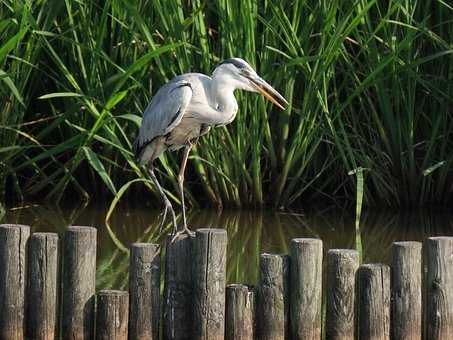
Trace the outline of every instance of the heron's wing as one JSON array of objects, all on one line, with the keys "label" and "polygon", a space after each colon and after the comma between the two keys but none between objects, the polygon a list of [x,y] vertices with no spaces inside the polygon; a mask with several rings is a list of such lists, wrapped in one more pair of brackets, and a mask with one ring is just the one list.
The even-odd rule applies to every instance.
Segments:
[{"label": "heron's wing", "polygon": [[157,137],[166,135],[170,132],[180,123],[183,116],[192,97],[192,89],[190,83],[184,79],[179,81],[171,82],[163,86],[156,94],[144,112],[142,122],[138,136],[134,144],[134,153],[139,156],[143,148]]}]

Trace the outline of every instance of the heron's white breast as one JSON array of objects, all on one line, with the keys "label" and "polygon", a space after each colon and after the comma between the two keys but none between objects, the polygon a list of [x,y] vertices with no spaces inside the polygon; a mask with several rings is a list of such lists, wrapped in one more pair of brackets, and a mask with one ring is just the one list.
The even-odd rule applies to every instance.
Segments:
[{"label": "heron's white breast", "polygon": [[201,128],[201,124],[194,119],[190,117],[183,117],[181,121],[169,134],[166,139],[166,144],[172,149],[176,149],[187,144],[187,142],[192,140],[200,136]]}]

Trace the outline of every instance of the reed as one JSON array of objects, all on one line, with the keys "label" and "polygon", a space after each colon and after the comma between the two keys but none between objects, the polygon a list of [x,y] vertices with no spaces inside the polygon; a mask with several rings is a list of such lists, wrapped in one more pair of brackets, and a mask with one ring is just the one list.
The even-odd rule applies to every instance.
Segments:
[{"label": "reed", "polygon": [[[13,200],[43,196],[54,201],[77,194],[84,199],[119,199],[125,194],[130,196],[147,195],[157,202],[153,187],[133,159],[131,146],[141,119],[140,114],[158,87],[176,74],[191,71],[210,73],[217,62],[227,57],[239,56],[247,60],[290,101],[291,106],[282,113],[253,94],[239,94],[239,113],[235,122],[227,127],[216,129],[202,139],[192,154],[188,172],[187,199],[190,205],[243,206],[288,206],[316,201],[354,202],[357,195],[355,177],[347,174],[360,167],[368,169],[363,186],[364,204],[402,207],[450,203],[452,196],[452,175],[453,87],[452,7],[442,0],[377,2],[372,0],[359,0],[354,2],[302,0],[281,2],[248,0],[184,1],[142,0],[70,1],[44,0],[39,2],[2,0],[0,4],[0,193]],[[178,154],[163,156],[158,167],[160,178],[171,193],[176,191]]]}]

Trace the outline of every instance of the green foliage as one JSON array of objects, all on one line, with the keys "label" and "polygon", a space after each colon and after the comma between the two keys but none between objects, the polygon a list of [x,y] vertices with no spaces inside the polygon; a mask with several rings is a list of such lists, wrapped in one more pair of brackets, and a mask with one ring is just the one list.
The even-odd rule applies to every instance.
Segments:
[{"label": "green foliage", "polygon": [[[4,194],[7,182],[9,196],[19,199],[39,196],[54,200],[77,193],[83,198],[112,198],[124,187],[131,198],[154,191],[143,171],[134,161],[130,148],[139,126],[141,113],[158,87],[175,75],[191,71],[210,73],[217,62],[227,57],[238,56],[247,60],[290,101],[291,107],[282,113],[254,94],[238,94],[240,108],[236,121],[227,127],[216,129],[202,139],[192,154],[188,172],[187,199],[191,205],[258,206],[265,204],[280,206],[324,200],[356,200],[356,180],[347,172],[360,167],[369,169],[363,187],[364,203],[369,205],[416,206],[434,203],[447,204],[452,198],[453,128],[453,49],[451,39],[453,35],[452,7],[442,0],[381,2],[364,0],[354,2],[307,0],[288,1],[220,0],[211,1],[155,0],[56,1],[2,0],[0,4],[0,194]],[[163,156],[158,168],[165,187],[176,193],[178,154]]]}]

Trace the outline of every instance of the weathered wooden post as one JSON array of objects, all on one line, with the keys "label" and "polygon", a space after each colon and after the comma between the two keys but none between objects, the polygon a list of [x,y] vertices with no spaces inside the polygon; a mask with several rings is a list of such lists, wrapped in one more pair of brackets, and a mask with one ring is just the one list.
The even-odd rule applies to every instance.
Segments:
[{"label": "weathered wooden post", "polygon": [[225,313],[225,295],[226,273],[227,232],[223,229],[198,229],[194,240],[193,257],[193,267],[194,299],[193,304],[194,320],[194,334],[193,339],[198,340],[219,340],[224,339]]},{"label": "weathered wooden post", "polygon": [[392,249],[392,332],[392,339],[397,340],[422,340],[422,244],[419,242],[394,242]]},{"label": "weathered wooden post", "polygon": [[26,320],[27,324],[27,337],[36,340],[52,340],[58,337],[57,329],[58,325],[58,307],[59,285],[58,274],[59,276],[59,241],[58,234],[54,233],[35,233],[30,236],[28,247],[27,303],[28,307]]},{"label": "weathered wooden post", "polygon": [[127,291],[109,290],[103,290],[98,293],[96,323],[96,340],[128,340],[128,324],[129,302],[129,295]]},{"label": "weathered wooden post", "polygon": [[426,289],[425,322],[425,339],[434,340],[449,339],[453,339],[453,237],[432,237],[427,239],[425,244],[427,272],[425,284]]},{"label": "weathered wooden post", "polygon": [[158,244],[142,243],[135,243],[131,245],[130,252],[129,292],[130,298],[129,335],[129,339],[150,339],[157,340],[159,335],[160,299],[160,248]]},{"label": "weathered wooden post", "polygon": [[172,242],[173,236],[169,235],[166,241],[165,270],[164,299],[164,306],[163,325],[164,339],[169,340],[191,340],[193,332],[193,296],[192,263],[193,261],[192,248],[193,237],[186,235],[182,235]]},{"label": "weathered wooden post", "polygon": [[226,287],[226,332],[225,330],[226,340],[254,340],[255,314],[254,292],[248,286],[240,284],[231,284]]},{"label": "weathered wooden post", "polygon": [[326,339],[333,340],[355,340],[355,280],[356,272],[359,266],[359,254],[357,251],[348,249],[332,249],[328,251],[327,258],[326,306]]},{"label": "weathered wooden post", "polygon": [[319,239],[305,239],[301,238],[292,240],[290,246],[290,284],[291,290],[290,319],[291,339],[298,340],[321,340],[321,318],[322,296],[322,260],[323,252],[322,241]]},{"label": "weathered wooden post", "polygon": [[390,339],[390,269],[387,265],[379,264],[366,264],[360,266],[357,273],[358,315],[358,338],[361,340],[386,340]]},{"label": "weathered wooden post", "polygon": [[63,245],[63,304],[62,327],[62,339],[87,340],[94,338],[95,294],[96,256],[96,240],[97,232],[96,228],[83,226],[70,226],[65,233]]},{"label": "weathered wooden post", "polygon": [[30,234],[30,227],[25,225],[9,224],[2,224],[0,227],[0,340],[22,340],[24,337],[25,291],[26,279],[26,244]]},{"label": "weathered wooden post", "polygon": [[257,288],[257,299],[256,303],[257,317],[257,338],[261,340],[284,340],[289,333],[289,300],[290,296],[289,287],[289,257],[286,255],[280,255],[263,253],[260,257],[260,276]]}]

